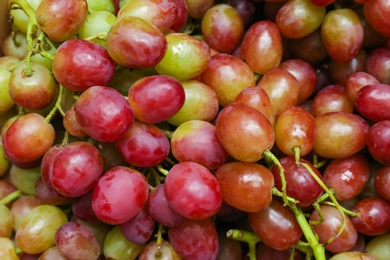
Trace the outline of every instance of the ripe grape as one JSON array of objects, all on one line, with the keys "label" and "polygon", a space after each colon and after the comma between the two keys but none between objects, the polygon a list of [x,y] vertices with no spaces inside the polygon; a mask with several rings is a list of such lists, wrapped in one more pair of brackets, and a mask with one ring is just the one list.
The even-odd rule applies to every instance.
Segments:
[{"label": "ripe grape", "polygon": [[92,207],[97,217],[102,221],[109,224],[114,224],[112,225],[123,223],[129,220],[139,213],[139,211],[143,208],[147,201],[148,195],[148,184],[146,178],[139,172],[130,168],[122,166],[117,166],[107,171],[99,180],[93,189],[92,200]]},{"label": "ripe grape", "polygon": [[206,167],[194,162],[180,162],[172,167],[169,171],[164,183],[164,190],[169,206],[181,215],[187,218],[201,220],[209,218],[216,214],[221,207],[222,203],[222,194],[220,185],[217,179]]},{"label": "ripe grape", "polygon": [[168,228],[168,237],[171,244],[174,249],[182,258],[187,259],[201,260],[206,259],[215,259],[217,256],[219,248],[218,241],[218,235],[215,227],[211,220],[211,219],[198,220],[194,220],[186,219],[177,226]]},{"label": "ripe grape", "polygon": [[272,188],[274,185],[274,178],[270,170],[264,166],[256,163],[236,162],[230,162],[224,164],[216,170],[216,176],[220,184],[224,202],[237,209],[249,212],[258,212],[268,207],[272,199]]},{"label": "ripe grape", "polygon": [[148,211],[147,207],[144,207],[138,214],[129,220],[119,225],[122,233],[128,241],[132,243],[141,245],[146,244],[151,237],[153,233],[155,225],[155,221],[151,215]]},{"label": "ripe grape", "polygon": [[111,88],[104,86],[93,86],[84,91],[78,98],[74,107],[76,120],[89,136],[99,141],[106,142],[114,142],[123,136],[132,125],[134,121],[134,112],[131,106],[127,101],[126,98],[117,91]]},{"label": "ripe grape", "polygon": [[137,121],[135,121],[128,131],[120,138],[115,142],[115,146],[119,153],[126,162],[134,166],[141,167],[148,167],[157,165],[163,161],[168,155],[170,151],[170,144],[168,139],[164,132],[153,124],[147,124]]},{"label": "ripe grape", "polygon": [[87,227],[81,224],[73,222],[68,222],[60,226],[57,230],[55,234],[55,243],[60,252],[66,257],[70,259],[98,259],[100,253],[100,249],[97,238],[91,230]]},{"label": "ripe grape", "polygon": [[81,27],[83,23],[86,18],[88,10],[88,5],[86,0],[73,0],[69,1],[53,0],[47,1],[41,1],[37,8],[35,12],[37,22],[38,22],[40,29],[46,33],[50,39],[56,42],[60,42],[65,41],[69,39],[76,34]]},{"label": "ripe grape", "polygon": [[160,243],[157,243],[157,241],[152,241],[148,243],[140,254],[138,259],[141,260],[155,259],[158,258],[165,259],[180,260],[181,258],[176,252],[168,241],[164,240]]},{"label": "ripe grape", "polygon": [[240,161],[247,162],[255,162],[263,158],[263,153],[266,149],[270,149],[274,146],[275,136],[274,130],[269,120],[260,112],[254,108],[242,103],[233,103],[224,107],[217,116],[215,125],[216,127],[217,135],[223,147],[231,156]]}]

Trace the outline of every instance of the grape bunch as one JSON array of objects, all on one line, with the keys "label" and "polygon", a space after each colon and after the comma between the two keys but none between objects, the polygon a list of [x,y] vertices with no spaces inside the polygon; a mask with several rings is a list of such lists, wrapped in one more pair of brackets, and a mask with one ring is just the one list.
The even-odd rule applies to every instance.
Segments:
[{"label": "grape bunch", "polygon": [[390,0],[72,0],[8,0],[0,3],[7,20],[3,25],[6,36],[1,43],[0,80],[0,259],[70,259],[74,260],[105,259],[182,259],[195,260],[218,259],[332,259],[390,259],[390,22]]}]

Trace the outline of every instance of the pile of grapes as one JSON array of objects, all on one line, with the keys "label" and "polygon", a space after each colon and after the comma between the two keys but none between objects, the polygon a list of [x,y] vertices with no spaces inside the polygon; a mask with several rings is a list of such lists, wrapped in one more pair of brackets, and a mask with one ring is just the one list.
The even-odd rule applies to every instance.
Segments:
[{"label": "pile of grapes", "polygon": [[0,259],[67,259],[78,260],[111,259],[121,260],[134,259],[282,259],[378,259],[390,260],[390,0],[384,0],[102,0],[8,0],[9,34],[1,45],[4,56],[0,58]]}]

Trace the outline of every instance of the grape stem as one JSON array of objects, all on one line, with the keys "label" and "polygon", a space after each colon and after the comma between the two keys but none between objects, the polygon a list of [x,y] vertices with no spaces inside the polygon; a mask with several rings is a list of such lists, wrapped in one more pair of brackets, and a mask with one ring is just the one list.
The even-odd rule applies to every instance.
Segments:
[{"label": "grape stem", "polygon": [[59,110],[62,115],[64,115],[64,112],[62,111],[61,104],[63,91],[64,87],[60,84],[59,90],[59,94],[57,98],[56,102],[53,108],[46,117],[45,120],[49,124],[52,118],[58,110]]},{"label": "grape stem", "polygon": [[278,167],[281,180],[282,184],[281,193],[282,191],[282,197],[284,204],[284,205],[288,205],[288,201],[286,191],[286,181],[284,173],[284,169],[276,156],[268,149],[267,149],[263,151],[263,156],[267,159],[271,161]]},{"label": "grape stem", "polygon": [[0,200],[0,204],[6,205],[11,202],[22,196],[22,192],[20,190],[16,190],[6,196]]},{"label": "grape stem", "polygon": [[343,231],[345,227],[346,222],[346,218],[343,210],[331,191],[328,188],[319,177],[315,174],[310,166],[306,163],[302,162],[301,164],[311,175],[322,188],[329,196],[329,197],[338,211],[341,215],[342,219],[342,224],[337,234],[329,239],[325,244],[329,244],[333,242]]},{"label": "grape stem", "polygon": [[302,231],[305,236],[305,237],[313,251],[314,256],[316,260],[324,260],[326,259],[325,254],[325,249],[323,245],[319,243],[319,242],[311,227],[308,222],[303,213],[301,209],[295,205],[290,207],[296,218],[298,223],[300,226]]},{"label": "grape stem", "polygon": [[248,244],[249,250],[248,255],[250,260],[256,260],[256,244],[261,241],[260,239],[255,233],[247,231],[235,229],[232,229],[227,231],[226,235],[228,238],[236,240],[241,242],[245,242]]},{"label": "grape stem", "polygon": [[300,151],[301,151],[300,147],[294,147],[293,149],[295,160],[296,165],[298,165],[299,167],[300,163]]}]

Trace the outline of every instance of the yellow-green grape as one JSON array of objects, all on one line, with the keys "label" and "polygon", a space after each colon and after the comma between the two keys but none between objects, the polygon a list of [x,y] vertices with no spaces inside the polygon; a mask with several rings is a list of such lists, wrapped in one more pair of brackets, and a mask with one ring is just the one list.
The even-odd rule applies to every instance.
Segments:
[{"label": "yellow-green grape", "polygon": [[4,68],[0,67],[0,100],[1,98],[0,107],[0,114],[4,114],[14,106],[14,102],[11,97],[9,93],[9,80],[11,76],[11,72]]},{"label": "yellow-green grape", "polygon": [[8,238],[4,237],[0,237],[0,259],[13,260],[19,260],[19,259],[16,253],[14,244],[12,240]]},{"label": "yellow-green grape", "polygon": [[31,169],[23,169],[18,167],[14,165],[12,165],[10,169],[10,179],[11,183],[17,187],[20,191],[29,195],[35,195],[36,193],[35,188],[35,184],[40,177],[41,173],[40,167],[36,167]]},{"label": "yellow-green grape", "polygon": [[55,235],[58,228],[65,223],[69,221],[65,213],[59,208],[55,206],[51,205],[40,205],[31,210],[26,216],[20,225],[16,232],[15,239],[16,245],[24,252],[30,254],[38,254],[43,252],[51,247],[55,245]]},{"label": "yellow-green grape", "polygon": [[[0,204],[0,237],[3,237],[10,238],[12,234],[13,228],[12,230],[12,225],[10,211],[8,207],[2,204]],[[0,259],[4,259],[2,258],[0,258]]]}]

